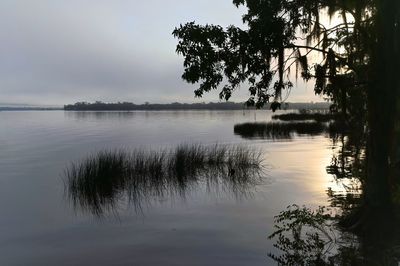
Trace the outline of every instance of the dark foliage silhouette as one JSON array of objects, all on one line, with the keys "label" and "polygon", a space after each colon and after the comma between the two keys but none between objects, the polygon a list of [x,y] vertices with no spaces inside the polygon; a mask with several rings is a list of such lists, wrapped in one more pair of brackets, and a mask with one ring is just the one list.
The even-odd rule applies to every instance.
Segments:
[{"label": "dark foliage silhouette", "polygon": [[[349,1],[301,0],[286,1],[274,0],[233,0],[235,6],[243,6],[248,8],[242,18],[245,27],[230,26],[225,29],[216,25],[198,25],[192,21],[176,28],[172,34],[179,40],[175,51],[184,57],[184,71],[182,78],[190,83],[200,83],[195,95],[200,98],[204,93],[220,88],[220,98],[228,100],[241,85],[247,84],[250,96],[246,104],[261,107],[270,101],[272,110],[279,108],[287,99],[293,86],[289,72],[299,74],[306,81],[313,80],[315,93],[327,97],[333,102],[332,110],[341,114],[347,124],[364,123],[367,132],[366,173],[364,189],[364,215],[387,214],[381,221],[393,219],[392,206],[395,188],[400,182],[392,170],[399,161],[399,140],[400,132],[398,124],[400,89],[400,80],[398,76],[400,65],[400,2],[396,0],[353,0]],[[322,23],[323,16],[336,17],[336,23]],[[365,121],[360,118],[367,113]]]}]

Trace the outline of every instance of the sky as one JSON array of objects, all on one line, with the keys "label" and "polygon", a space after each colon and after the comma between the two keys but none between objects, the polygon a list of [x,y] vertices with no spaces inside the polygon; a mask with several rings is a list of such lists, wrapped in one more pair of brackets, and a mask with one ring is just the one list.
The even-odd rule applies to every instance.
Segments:
[{"label": "sky", "polygon": [[[126,101],[137,103],[149,102],[153,103],[218,101],[218,92],[209,93],[201,99],[195,98],[193,91],[197,85],[187,84],[181,79],[183,58],[175,53],[177,41],[171,34],[174,28],[189,21],[195,21],[200,24],[241,25],[241,16],[244,10],[236,8],[230,0],[69,0],[0,0],[0,104],[60,105],[82,101],[94,101],[98,100],[107,102]],[[323,101],[318,97],[314,96],[312,83],[306,84],[299,82],[290,95],[288,101],[296,102]],[[248,90],[244,86],[230,100],[235,101],[247,100]]]}]

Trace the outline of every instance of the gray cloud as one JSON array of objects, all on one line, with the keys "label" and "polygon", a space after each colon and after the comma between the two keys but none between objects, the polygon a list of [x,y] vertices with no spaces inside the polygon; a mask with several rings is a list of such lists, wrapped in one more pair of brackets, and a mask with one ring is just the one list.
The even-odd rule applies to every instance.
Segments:
[{"label": "gray cloud", "polygon": [[[82,100],[102,100],[106,101],[125,100],[137,102],[149,101],[154,102],[193,101],[193,87],[180,80],[182,59],[174,53],[176,42],[171,35],[173,28],[181,23],[194,20],[200,23],[239,24],[241,11],[236,9],[229,0],[225,1],[205,0],[201,1],[165,0],[132,1],[122,0],[71,0],[67,1],[55,0],[2,0],[0,6],[0,102],[12,102],[42,104],[62,104]],[[205,100],[217,100],[215,93],[206,97]],[[247,95],[244,89],[239,95]],[[304,92],[298,96],[303,97]]]}]

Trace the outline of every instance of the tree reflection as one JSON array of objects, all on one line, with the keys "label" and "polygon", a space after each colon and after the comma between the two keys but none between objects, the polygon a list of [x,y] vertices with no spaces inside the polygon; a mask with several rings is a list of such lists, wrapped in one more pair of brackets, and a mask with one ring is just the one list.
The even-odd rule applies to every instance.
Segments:
[{"label": "tree reflection", "polygon": [[271,239],[276,239],[275,248],[279,249],[283,253],[276,255],[271,253],[268,255],[280,265],[355,265],[359,263],[359,259],[357,247],[357,241],[350,235],[337,231],[334,225],[336,222],[336,216],[333,216],[332,212],[324,207],[320,207],[315,210],[305,207],[301,207],[294,205],[287,208],[275,217],[275,232],[268,237]]},{"label": "tree reflection", "polygon": [[280,255],[269,254],[279,265],[362,265],[365,261],[361,253],[361,243],[359,238],[341,226],[342,222],[360,206],[363,177],[362,169],[365,158],[364,154],[365,146],[362,138],[335,132],[329,132],[333,143],[331,164],[326,167],[327,173],[331,175],[338,184],[338,191],[328,187],[327,192],[329,197],[330,207],[321,207],[315,209],[293,205],[275,217],[275,232],[269,236],[276,241],[274,245],[279,251]]},{"label": "tree reflection", "polygon": [[366,162],[366,141],[364,129],[354,129],[344,134],[331,134],[333,144],[331,164],[327,166],[326,170],[335,180],[341,189],[335,190],[331,188],[326,189],[330,204],[329,208],[321,207],[316,210],[305,207],[292,206],[275,217],[276,231],[269,237],[276,241],[274,246],[279,250],[278,254],[269,254],[273,259],[281,265],[397,265],[400,261],[400,233],[398,227],[398,218],[394,216],[393,219],[386,219],[378,212],[366,213],[364,206],[364,187],[366,180],[365,166]]}]

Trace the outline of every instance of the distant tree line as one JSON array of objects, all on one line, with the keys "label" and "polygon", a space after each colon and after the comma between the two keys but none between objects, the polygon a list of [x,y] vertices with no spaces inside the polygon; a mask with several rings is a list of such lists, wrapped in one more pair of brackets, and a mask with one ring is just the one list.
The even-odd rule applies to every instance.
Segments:
[{"label": "distant tree line", "polygon": [[[152,104],[148,103],[142,104],[136,104],[129,102],[106,103],[98,101],[93,103],[83,102],[78,102],[74,104],[64,105],[64,110],[69,111],[122,111],[145,110],[231,110],[254,109],[254,107],[247,107],[245,103],[225,102],[220,102],[216,103],[212,102],[206,103],[194,103],[190,104],[186,103],[180,103],[176,102],[168,104]],[[329,109],[329,103],[323,102],[316,103],[287,103],[282,105],[282,109],[307,109],[311,110],[324,109]],[[263,108],[270,109],[270,105],[267,105]]]}]

